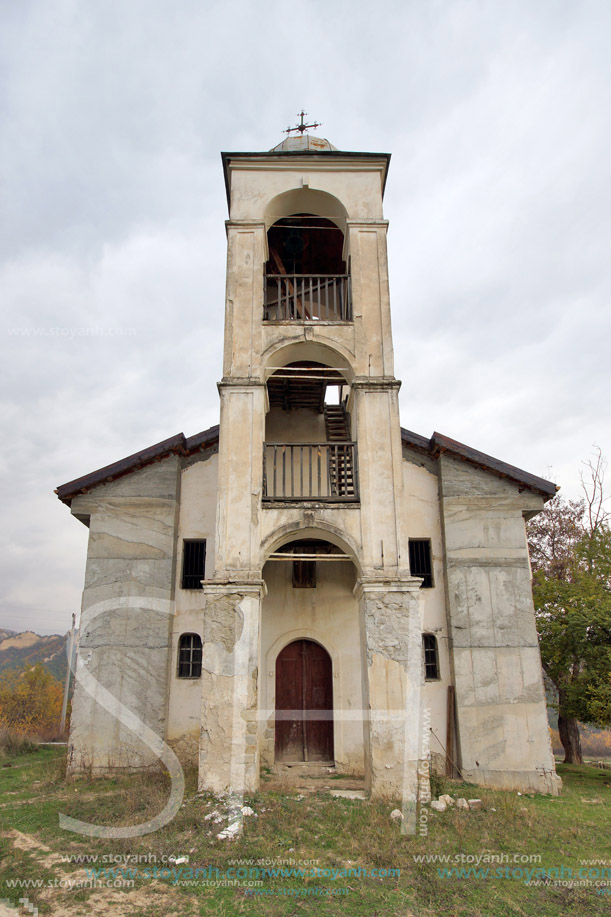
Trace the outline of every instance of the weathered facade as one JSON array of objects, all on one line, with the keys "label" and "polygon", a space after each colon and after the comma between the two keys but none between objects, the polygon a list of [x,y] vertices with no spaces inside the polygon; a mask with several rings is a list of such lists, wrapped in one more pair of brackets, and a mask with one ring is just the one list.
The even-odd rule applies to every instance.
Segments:
[{"label": "weathered facade", "polygon": [[182,434],[58,489],[58,495],[90,529],[78,665],[86,675],[77,686],[73,705],[70,764],[72,770],[156,766],[155,736],[168,742],[182,761],[199,762],[200,787],[217,792],[257,789],[261,765],[334,766],[338,772],[363,775],[372,794],[415,799],[419,762],[429,755],[437,769],[456,769],[474,783],[558,792],[550,745],[531,592],[525,523],[555,492],[554,485],[437,434],[427,440],[400,427],[392,342],[383,194],[389,159],[388,154],[344,153],[309,135],[286,141],[268,153],[223,153],[229,207],[225,338],[219,426],[187,439]]}]

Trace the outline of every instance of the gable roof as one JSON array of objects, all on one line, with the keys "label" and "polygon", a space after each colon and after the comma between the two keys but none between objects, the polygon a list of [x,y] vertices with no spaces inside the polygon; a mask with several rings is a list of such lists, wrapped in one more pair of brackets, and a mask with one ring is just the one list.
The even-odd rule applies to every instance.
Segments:
[{"label": "gable roof", "polygon": [[[95,486],[112,481],[172,455],[189,456],[208,451],[218,451],[219,426],[216,425],[188,438],[180,433],[120,460],[60,486],[55,491],[59,499],[68,505],[75,496],[85,493]],[[559,490],[555,484],[495,458],[436,432],[430,439],[401,427],[402,442],[406,446],[435,459],[445,453],[501,477],[517,483],[520,487],[532,490],[549,499]]]},{"label": "gable roof", "polygon": [[74,497],[102,483],[107,483],[174,454],[187,457],[197,453],[215,449],[218,445],[219,433],[219,426],[216,425],[191,437],[186,438],[182,432],[145,449],[58,487],[55,492],[61,501],[68,505]]},{"label": "gable roof", "polygon": [[403,444],[431,457],[436,459],[443,454],[447,454],[493,474],[501,478],[506,478],[522,487],[536,492],[548,499],[554,496],[559,489],[558,485],[472,448],[435,431],[430,439],[402,428],[401,429],[402,440]]}]

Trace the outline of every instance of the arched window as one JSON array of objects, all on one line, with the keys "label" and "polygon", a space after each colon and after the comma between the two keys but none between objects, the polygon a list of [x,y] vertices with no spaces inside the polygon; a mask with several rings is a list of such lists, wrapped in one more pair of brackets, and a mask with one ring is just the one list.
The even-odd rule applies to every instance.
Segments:
[{"label": "arched window", "polygon": [[424,668],[425,666],[425,680],[439,680],[440,676],[439,671],[439,666],[437,640],[435,636],[431,634],[423,634]]},{"label": "arched window", "polygon": [[178,647],[178,663],[177,674],[179,678],[199,678],[201,675],[202,661],[202,641],[199,635],[192,633],[185,633],[180,636]]}]

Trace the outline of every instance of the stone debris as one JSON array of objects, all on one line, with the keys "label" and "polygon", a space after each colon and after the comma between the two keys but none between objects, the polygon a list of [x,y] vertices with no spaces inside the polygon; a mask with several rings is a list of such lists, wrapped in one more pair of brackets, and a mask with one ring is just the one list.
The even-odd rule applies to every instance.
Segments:
[{"label": "stone debris", "polygon": [[399,821],[403,820],[404,818],[403,814],[399,809],[395,809],[390,813],[390,817],[392,820]]},{"label": "stone debris", "polygon": [[468,799],[468,806],[470,810],[476,810],[482,808],[483,804],[481,799]]},{"label": "stone debris", "polygon": [[230,824],[222,831],[217,835],[217,839],[232,839],[236,837],[240,832],[241,828],[241,821],[237,820]]},{"label": "stone debris", "polygon": [[216,810],[211,812],[204,816],[204,820],[207,821],[211,820],[215,823],[219,823],[223,820],[223,816]]},{"label": "stone debris", "polygon": [[343,798],[357,800],[364,800],[366,797],[364,792],[355,790],[331,790],[330,795],[337,798]]},{"label": "stone debris", "polygon": [[248,806],[242,806],[241,811],[243,816],[253,816],[257,817],[252,808]]},{"label": "stone debris", "polygon": [[440,800],[433,800],[430,804],[430,808],[435,811],[440,812],[445,812],[447,808],[446,803]]},{"label": "stone debris", "polygon": [[448,794],[444,794],[439,796],[439,801],[443,802],[449,807],[455,806],[455,801],[453,797]]},{"label": "stone debris", "polygon": [[469,809],[469,804],[465,798],[459,798],[456,802],[456,806],[458,809],[467,810]]}]

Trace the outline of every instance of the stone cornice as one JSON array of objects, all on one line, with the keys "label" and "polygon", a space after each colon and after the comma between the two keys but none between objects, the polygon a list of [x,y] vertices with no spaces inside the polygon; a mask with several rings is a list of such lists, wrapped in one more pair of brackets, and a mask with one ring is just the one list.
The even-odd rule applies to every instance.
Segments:
[{"label": "stone cornice", "polygon": [[382,391],[399,390],[402,383],[393,377],[379,377],[357,376],[351,384],[351,388],[356,391]]},{"label": "stone cornice", "polygon": [[261,579],[244,579],[244,574],[236,573],[236,576],[222,576],[217,579],[204,580],[202,584],[202,589],[205,595],[223,595],[240,593],[253,595],[263,598],[267,593],[267,587],[265,581]]},{"label": "stone cornice", "polygon": [[423,579],[422,578],[404,574],[400,574],[395,577],[383,576],[385,577],[360,577],[357,581],[352,593],[359,599],[366,594],[386,594],[390,592],[399,593],[419,593]]},{"label": "stone cornice", "polygon": [[223,377],[223,379],[217,383],[217,388],[220,394],[225,389],[265,389],[266,387],[265,383],[257,379],[250,377],[238,377],[234,378],[228,377]]},{"label": "stone cornice", "polygon": [[347,218],[346,223],[347,227],[351,229],[370,229],[378,227],[387,230],[390,221],[383,219],[353,219]]},{"label": "stone cornice", "polygon": [[226,230],[233,229],[245,229],[249,230],[256,229],[261,229],[265,230],[266,225],[264,219],[256,219],[229,219],[225,221]]}]

